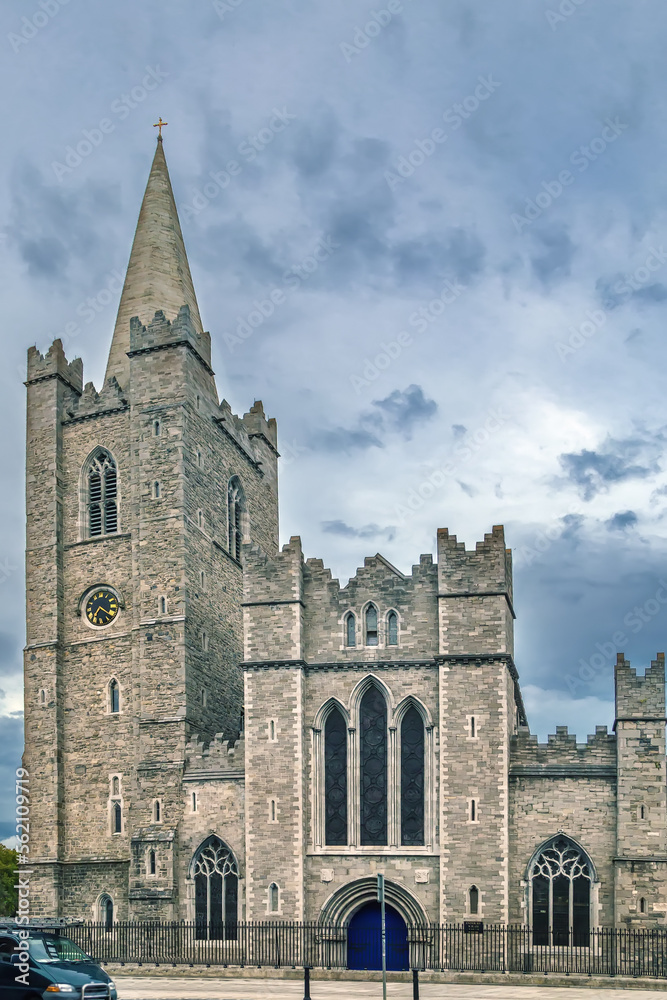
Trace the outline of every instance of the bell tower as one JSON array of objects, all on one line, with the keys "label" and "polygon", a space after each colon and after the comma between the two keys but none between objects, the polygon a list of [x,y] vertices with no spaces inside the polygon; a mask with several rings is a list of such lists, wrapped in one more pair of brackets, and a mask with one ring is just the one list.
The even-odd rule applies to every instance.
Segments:
[{"label": "bell tower", "polygon": [[177,857],[180,822],[186,805],[181,783],[187,743],[193,733],[207,741],[220,732],[233,739],[239,730],[242,701],[242,542],[255,542],[268,552],[278,551],[277,428],[257,401],[243,417],[235,416],[226,400],[219,402],[211,360],[211,338],[202,325],[160,134],[143,199],[114,330],[103,388],[84,385],[81,361],[68,362],[57,340],[44,358],[35,348],[29,352],[27,471],[27,644],[25,654],[26,766],[33,790],[30,859],[33,868],[32,915],[103,917],[111,910],[117,919],[168,918],[179,916]]}]

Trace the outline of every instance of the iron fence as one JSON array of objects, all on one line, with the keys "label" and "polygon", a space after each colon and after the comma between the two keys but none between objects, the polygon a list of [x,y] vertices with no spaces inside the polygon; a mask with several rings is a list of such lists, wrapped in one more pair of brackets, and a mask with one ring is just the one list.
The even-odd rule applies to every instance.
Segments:
[{"label": "iron fence", "polygon": [[[99,962],[190,965],[335,968],[378,968],[379,936],[365,928],[363,938],[345,926],[275,920],[262,922],[214,923],[208,925],[195,922],[115,922],[110,928],[106,923],[72,922],[58,929]],[[407,927],[407,939],[388,940],[388,963],[391,968],[491,972],[548,973],[667,978],[667,930],[596,928],[586,935],[560,932],[550,939],[540,935],[538,944],[528,927],[471,922],[457,925],[428,925]]]}]

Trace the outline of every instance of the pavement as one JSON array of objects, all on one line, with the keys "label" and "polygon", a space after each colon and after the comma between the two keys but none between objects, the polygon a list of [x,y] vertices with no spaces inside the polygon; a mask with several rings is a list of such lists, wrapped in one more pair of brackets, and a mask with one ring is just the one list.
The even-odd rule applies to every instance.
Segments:
[{"label": "pavement", "polygon": [[[298,980],[245,978],[215,978],[203,975],[196,968],[187,975],[177,974],[166,976],[127,976],[114,974],[120,1000],[303,1000],[303,982]],[[539,1000],[619,1000],[619,992],[627,992],[630,1000],[656,1000],[656,989],[614,988],[539,986],[509,982],[502,985],[478,984],[420,983],[420,1000]],[[382,982],[336,981],[311,980],[311,1000],[382,1000]],[[387,988],[387,1000],[412,1000],[412,984],[389,982]]]}]

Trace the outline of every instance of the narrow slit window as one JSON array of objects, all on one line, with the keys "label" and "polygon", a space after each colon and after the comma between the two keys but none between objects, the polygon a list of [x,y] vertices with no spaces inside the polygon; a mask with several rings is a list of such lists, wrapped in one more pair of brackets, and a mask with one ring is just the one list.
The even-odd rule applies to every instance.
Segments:
[{"label": "narrow slit window", "polygon": [[43,706],[46,702],[46,693],[45,689],[41,689],[40,694],[40,701]]},{"label": "narrow slit window", "polygon": [[394,646],[398,645],[398,617],[396,613],[392,611],[387,615],[387,645]]},{"label": "narrow slit window", "polygon": [[475,799],[471,799],[470,804],[470,822],[477,822],[477,804]]},{"label": "narrow slit window", "polygon": [[349,647],[356,647],[356,622],[354,614],[350,612],[347,616],[345,621],[346,641],[346,645]]},{"label": "narrow slit window", "polygon": [[646,899],[642,896],[639,901],[639,912],[643,914],[647,912],[646,907]]},{"label": "narrow slit window", "polygon": [[160,420],[155,420],[154,423],[154,436],[160,436],[161,432],[161,425]]},{"label": "narrow slit window", "polygon": [[474,716],[471,716],[470,721],[470,735],[472,738],[476,738],[476,721]]},{"label": "narrow slit window", "polygon": [[118,834],[122,832],[122,812],[120,803],[116,802],[113,805],[112,815],[113,817],[113,830],[114,834]]},{"label": "narrow slit window", "polygon": [[112,795],[117,796],[120,794],[120,790],[119,779],[116,775],[112,780]]},{"label": "narrow slit window", "polygon": [[150,875],[156,875],[156,853],[154,849],[149,851],[148,867]]},{"label": "narrow slit window", "polygon": [[279,912],[279,886],[275,883],[271,883],[269,890],[269,906],[270,912]]},{"label": "narrow slit window", "polygon": [[161,596],[160,601],[160,614],[166,614],[167,607],[166,598]]},{"label": "narrow slit window", "polygon": [[153,485],[153,495],[155,499],[160,498],[161,494],[161,487],[159,481],[155,481]]},{"label": "narrow slit window", "polygon": [[469,888],[469,911],[471,915],[478,915],[479,911],[479,889],[474,885]]},{"label": "narrow slit window", "polygon": [[161,814],[160,801],[155,799],[154,808],[154,822],[159,823],[161,820]]},{"label": "narrow slit window", "polygon": [[193,792],[191,796],[192,811],[197,813],[198,809],[198,806],[197,793]]},{"label": "narrow slit window", "polygon": [[366,611],[365,618],[365,644],[368,646],[378,646],[378,615],[377,610],[374,605],[369,605]]},{"label": "narrow slit window", "polygon": [[270,726],[270,739],[271,741],[275,741],[276,736],[275,735],[275,721],[271,719]]},{"label": "narrow slit window", "polygon": [[643,820],[646,818],[646,808],[643,804],[640,808],[640,819]]},{"label": "narrow slit window", "polygon": [[119,714],[119,687],[118,682],[114,679],[112,679],[109,684],[109,710],[111,714]]},{"label": "narrow slit window", "polygon": [[272,798],[270,806],[270,811],[271,821],[274,822],[276,821],[276,802]]},{"label": "narrow slit window", "polygon": [[235,476],[229,481],[228,490],[228,530],[229,554],[239,562],[241,558],[242,546],[244,535],[244,520],[246,512],[246,506],[245,495],[239,478]]}]

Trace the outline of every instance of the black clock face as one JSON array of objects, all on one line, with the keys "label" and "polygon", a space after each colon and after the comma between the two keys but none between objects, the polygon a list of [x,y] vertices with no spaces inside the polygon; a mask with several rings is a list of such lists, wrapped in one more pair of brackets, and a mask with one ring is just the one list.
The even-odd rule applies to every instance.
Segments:
[{"label": "black clock face", "polygon": [[104,588],[100,588],[92,593],[89,597],[86,603],[85,612],[89,623],[94,626],[104,626],[110,624],[118,614],[119,607],[118,599],[114,593],[109,590]]}]

